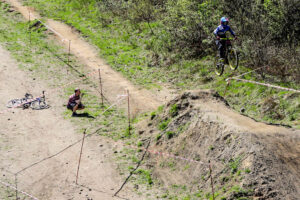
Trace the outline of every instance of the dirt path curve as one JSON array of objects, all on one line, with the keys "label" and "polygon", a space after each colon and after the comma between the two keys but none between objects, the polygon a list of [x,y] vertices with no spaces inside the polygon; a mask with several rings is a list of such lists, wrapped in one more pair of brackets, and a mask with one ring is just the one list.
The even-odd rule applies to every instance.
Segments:
[{"label": "dirt path curve", "polygon": [[[23,172],[18,175],[18,188],[27,192],[35,196],[39,199],[48,200],[62,200],[71,199],[75,200],[90,199],[104,200],[115,199],[123,199],[111,196],[121,185],[124,178],[119,175],[116,164],[112,161],[114,148],[118,146],[104,137],[93,136],[86,139],[80,174],[79,184],[85,185],[81,187],[75,184],[75,180],[80,147],[80,143],[74,146],[58,156],[41,163]],[[0,180],[14,184],[14,176],[7,171],[15,173],[32,164],[58,152],[67,146],[82,138],[82,136],[76,133],[73,126],[70,121],[65,120],[61,114],[65,108],[57,105],[61,105],[61,99],[58,99],[59,94],[55,92],[47,96],[48,101],[52,108],[45,110],[36,111],[29,109],[16,109],[12,112],[8,112],[0,116]],[[11,59],[9,53],[0,46],[0,110],[6,109],[6,103],[8,99],[12,99],[29,92],[36,96],[48,86],[44,83],[32,79],[28,73],[21,70],[17,67],[18,63]],[[120,192],[120,196],[130,199],[141,199],[127,188]],[[5,189],[0,184],[0,199],[6,199],[4,195]],[[16,199],[13,194],[10,199]]]},{"label": "dirt path curve", "polygon": [[[266,150],[265,154],[271,154],[276,157],[280,164],[279,166],[284,166],[284,169],[289,172],[287,174],[286,172],[287,180],[293,180],[296,190],[295,194],[300,194],[300,130],[291,129],[279,126],[270,125],[264,124],[266,123],[257,122],[250,118],[245,116],[243,116],[229,108],[223,104],[217,103],[212,102],[214,101],[206,101],[199,106],[204,110],[210,107],[210,112],[205,113],[210,119],[214,119],[222,123],[243,133],[252,133],[254,138],[251,139],[250,144],[255,140],[260,142],[265,145]],[[283,169],[272,169],[276,172],[281,173]],[[255,148],[255,144],[254,146],[251,148]]]},{"label": "dirt path curve", "polygon": [[[110,100],[114,100],[118,94],[124,93],[124,90],[129,90],[131,95],[132,103],[134,112],[145,111],[150,111],[157,108],[160,105],[164,103],[166,99],[172,98],[171,92],[167,89],[163,89],[160,91],[148,91],[148,90],[139,88],[131,83],[127,80],[120,74],[112,69],[100,58],[96,48],[85,41],[81,37],[76,31],[69,26],[62,23],[54,20],[48,19],[45,23],[54,30],[56,35],[61,42],[63,38],[66,39],[63,44],[67,49],[69,44],[69,40],[71,40],[71,52],[83,63],[88,67],[92,69],[99,69],[99,67],[103,70],[104,74],[103,76],[104,90],[106,97]],[[29,21],[29,8],[24,6],[17,0],[5,0],[13,6]],[[30,7],[31,13],[31,20],[36,19],[40,19],[39,15]]]}]

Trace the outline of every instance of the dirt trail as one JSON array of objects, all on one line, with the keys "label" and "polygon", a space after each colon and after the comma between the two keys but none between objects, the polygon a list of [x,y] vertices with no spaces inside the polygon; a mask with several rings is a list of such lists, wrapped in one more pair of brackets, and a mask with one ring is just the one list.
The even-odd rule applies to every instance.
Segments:
[{"label": "dirt trail", "polygon": [[[71,125],[54,112],[50,110],[40,112],[26,111],[25,115],[17,115],[19,111],[4,116],[0,116],[0,121],[4,123],[10,118],[0,133],[7,140],[15,140],[17,144],[22,146],[6,147],[13,149],[8,151],[1,150],[1,157],[0,164],[5,163],[10,170],[18,170],[35,160],[41,156],[49,155],[66,144],[62,141],[73,141],[80,137],[75,135]],[[295,184],[300,187],[300,177],[299,170],[300,162],[299,155],[300,153],[299,132],[281,127],[268,125],[256,122],[251,119],[231,110],[227,107],[221,104],[209,100],[201,102],[200,108],[207,111],[205,115],[211,121],[215,120],[236,128],[241,131],[254,133],[278,158],[278,160],[283,160],[287,168],[292,172],[288,176],[295,177]],[[114,99],[116,95],[124,92],[124,88],[130,90],[134,105],[137,111],[145,111],[154,109],[166,100],[172,98],[171,92],[165,90],[155,94],[143,89],[138,89],[132,84],[118,73],[114,71],[100,59],[99,60],[97,50],[82,39],[78,33],[68,26],[53,20],[47,20],[47,24],[60,34],[59,35],[72,41],[72,53],[88,66],[92,69],[98,69],[100,65],[106,75],[103,76],[105,92],[110,100]],[[51,179],[33,178],[35,175],[28,176],[31,178],[31,186],[37,190],[36,194],[40,193],[48,197],[58,195],[58,199],[64,199],[62,188],[70,188],[64,195],[76,195],[74,199],[80,199],[80,188],[72,186],[74,174],[65,170],[72,168],[76,171],[75,161],[77,160],[78,148],[63,155],[71,162],[62,167],[58,167],[65,162],[63,158],[58,158],[50,161],[47,171],[53,173]],[[117,183],[120,183],[119,178],[115,176],[114,165],[110,163],[105,155],[111,153],[110,143],[105,144],[108,148],[101,149],[97,148],[97,144],[104,142],[93,138],[92,148],[88,149],[90,158],[86,160],[86,168],[83,167],[82,173],[86,173],[86,177],[85,181],[95,185],[95,188],[102,188],[109,189]],[[1,86],[0,92],[2,97],[1,104],[5,103],[3,99],[9,99],[14,97],[28,88],[33,88],[38,93],[41,91],[39,86],[30,80],[26,81],[25,75],[20,72],[13,76],[20,74],[18,79],[11,77],[10,72],[17,69],[5,67],[0,74]],[[28,10],[16,0],[6,0],[12,5],[28,19]],[[45,171],[39,171],[37,170],[32,173],[37,173],[37,177],[41,176],[48,177]],[[3,161],[12,157],[18,158],[8,163]],[[107,161],[105,166],[98,164],[102,159]],[[8,54],[1,50],[2,58],[6,58]],[[110,199],[111,195],[103,194],[103,199]],[[15,134],[5,134],[3,130],[14,133]],[[21,79],[23,86],[17,88]],[[31,19],[38,18],[35,12]],[[94,172],[101,167],[96,176]],[[49,130],[44,127],[53,127],[55,128]],[[23,125],[16,121],[25,121]],[[12,80],[16,83],[9,86]],[[88,194],[94,194],[92,189]],[[9,66],[17,64],[7,63]],[[94,182],[94,180],[104,180],[100,181]],[[65,183],[60,181],[65,179]],[[69,44],[64,42],[66,46]],[[55,122],[63,121],[59,123]]]},{"label": "dirt trail", "polygon": [[[41,163],[23,172],[18,175],[18,188],[32,194],[38,198],[43,200],[52,199],[62,200],[69,199],[86,199],[88,198],[104,200],[111,199],[122,199],[117,197],[113,198],[112,195],[119,187],[123,180],[117,171],[117,167],[112,161],[113,155],[113,151],[115,144],[108,140],[98,136],[87,138],[84,148],[85,152],[82,161],[79,183],[87,187],[81,187],[75,184],[75,180],[80,147],[80,143],[67,150],[58,156]],[[47,96],[48,102],[52,107],[46,110],[35,111],[30,109],[25,110],[19,109],[0,115],[0,161],[1,180],[14,184],[14,176],[6,171],[15,173],[32,164],[48,156],[55,154],[67,146],[82,138],[82,136],[76,133],[71,122],[64,120],[61,114],[65,108],[61,106],[54,105],[61,105],[58,92],[55,92]],[[8,99],[12,99],[29,92],[36,96],[48,86],[43,83],[32,79],[29,74],[19,69],[17,63],[9,57],[11,55],[0,46],[0,110],[6,109],[6,103]],[[131,199],[141,199],[135,196],[134,192],[130,192],[127,187],[119,195]],[[3,188],[0,184],[0,200],[3,196]]]},{"label": "dirt trail", "polygon": [[[172,98],[171,92],[167,89],[163,89],[160,91],[149,91],[145,89],[139,88],[126,79],[120,74],[109,67],[103,60],[99,58],[99,55],[97,51],[97,48],[91,45],[82,39],[80,35],[73,29],[69,26],[62,23],[54,20],[48,19],[45,23],[54,30],[55,30],[57,38],[61,41],[66,38],[62,43],[67,49],[71,39],[71,52],[83,63],[88,67],[92,69],[97,69],[101,68],[104,72],[103,79],[103,85],[105,96],[111,101],[115,100],[116,96],[120,94],[124,93],[124,90],[129,90],[131,95],[132,103],[133,107],[132,108],[134,112],[145,111],[150,111],[157,108],[160,105],[167,99]],[[13,6],[29,21],[29,8],[31,12],[31,20],[36,19],[40,19],[39,15],[31,8],[26,7],[21,4],[18,0],[6,0]]]}]

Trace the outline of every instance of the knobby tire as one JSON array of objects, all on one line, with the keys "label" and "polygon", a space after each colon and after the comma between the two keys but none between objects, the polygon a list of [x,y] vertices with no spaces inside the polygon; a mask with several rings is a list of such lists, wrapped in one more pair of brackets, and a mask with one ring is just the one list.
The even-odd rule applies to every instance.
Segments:
[{"label": "knobby tire", "polygon": [[236,70],[238,67],[239,61],[237,51],[235,49],[231,49],[229,53],[228,54],[228,62],[231,69],[232,70]]}]

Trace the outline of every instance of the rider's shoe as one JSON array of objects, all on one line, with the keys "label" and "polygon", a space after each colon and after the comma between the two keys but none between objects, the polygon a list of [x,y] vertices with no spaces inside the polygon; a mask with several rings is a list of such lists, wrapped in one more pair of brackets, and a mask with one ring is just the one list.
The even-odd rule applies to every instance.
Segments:
[{"label": "rider's shoe", "polygon": [[75,117],[79,115],[75,112],[73,112],[71,116],[71,117]]}]

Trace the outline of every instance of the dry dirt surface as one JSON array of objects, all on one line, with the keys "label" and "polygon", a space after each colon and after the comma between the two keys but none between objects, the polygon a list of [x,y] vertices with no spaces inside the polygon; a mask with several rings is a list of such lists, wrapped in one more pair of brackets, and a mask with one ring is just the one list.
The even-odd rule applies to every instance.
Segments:
[{"label": "dry dirt surface", "polygon": [[[157,161],[151,156],[146,165],[153,170],[153,175],[160,178],[165,185],[185,185],[191,188],[190,192],[195,193],[199,191],[211,191],[209,180],[208,163],[211,159],[216,191],[229,200],[233,200],[241,198],[265,200],[269,199],[276,200],[298,200],[300,196],[300,131],[257,122],[230,109],[225,100],[213,91],[192,91],[186,92],[167,103],[164,112],[153,117],[151,122],[141,123],[139,129],[144,137],[154,137],[152,141],[157,141],[150,148],[163,152],[171,152],[177,156],[198,161],[201,163],[189,162],[179,159],[172,164],[172,171],[160,157]],[[157,129],[164,121],[170,121],[163,132]],[[160,139],[155,136],[162,134]]]},{"label": "dry dirt surface", "polygon": [[[145,89],[139,88],[126,79],[120,74],[111,69],[103,60],[99,58],[99,50],[82,39],[79,33],[75,30],[69,26],[57,21],[50,19],[46,20],[47,26],[53,30],[59,41],[63,41],[62,43],[67,49],[69,46],[69,39],[71,42],[71,52],[83,63],[88,67],[92,69],[97,69],[101,68],[104,72],[103,76],[103,84],[104,92],[109,100],[113,100],[119,94],[124,93],[124,90],[129,90],[131,95],[133,108],[131,109],[135,112],[148,111],[155,109],[159,106],[166,100],[170,99],[174,97],[169,90],[165,89],[158,91],[150,91]],[[39,15],[31,8],[26,7],[21,4],[19,0],[6,0],[13,6],[29,21],[29,9],[30,11],[31,20],[40,19]]]},{"label": "dry dirt surface", "polygon": [[[111,161],[113,157],[113,150],[116,144],[98,136],[93,136],[85,139],[84,152],[82,159],[79,180],[79,185],[75,185],[75,180],[80,150],[81,143],[79,143],[53,158],[46,160],[19,173],[17,177],[18,188],[31,194],[39,199],[47,200],[86,199],[142,199],[139,197],[135,197],[134,193],[125,188],[120,192],[119,197],[111,197],[124,181],[124,177],[120,177],[115,164]],[[74,128],[71,123],[63,118],[61,114],[65,108],[57,105],[62,105],[58,98],[54,98],[59,95],[55,91],[48,96],[47,95],[48,103],[53,106],[49,109],[41,110],[22,109],[20,108],[11,110],[0,115],[0,169],[1,173],[0,180],[10,184],[15,185],[15,176],[11,173],[16,173],[33,164],[47,157],[55,154],[66,147],[82,138],[82,136],[75,132]],[[42,90],[47,90],[46,85],[31,78],[29,74],[19,69],[17,63],[11,59],[10,54],[0,46],[0,107],[1,111],[5,111],[7,102],[11,99],[21,97],[27,92],[37,96],[41,93]],[[0,199],[7,199],[6,188],[0,184]],[[8,199],[15,199],[15,193],[12,193]],[[24,195],[19,194],[23,200]]]}]

